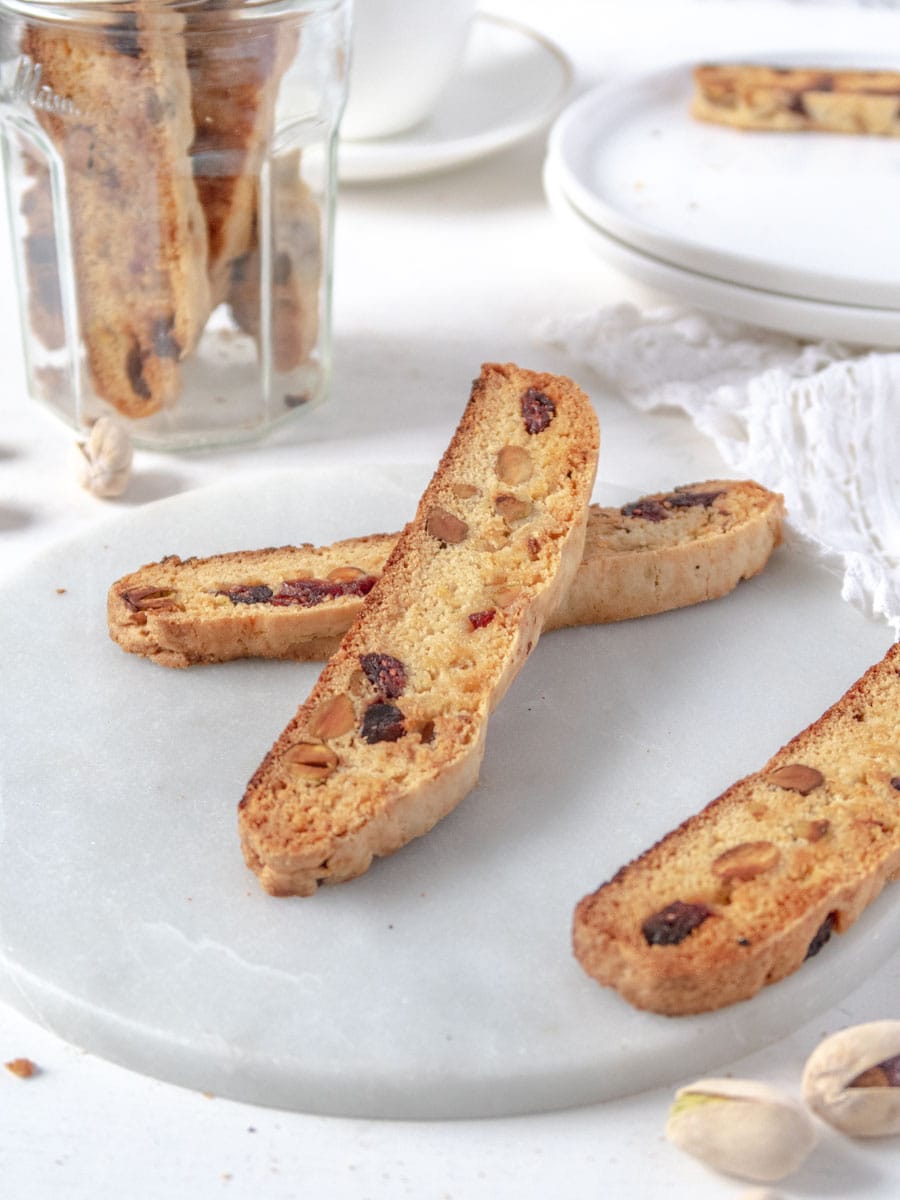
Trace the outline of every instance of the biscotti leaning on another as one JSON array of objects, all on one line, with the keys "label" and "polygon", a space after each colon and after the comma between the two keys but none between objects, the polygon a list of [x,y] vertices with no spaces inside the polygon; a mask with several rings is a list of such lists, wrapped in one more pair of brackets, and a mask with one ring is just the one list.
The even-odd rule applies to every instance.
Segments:
[{"label": "biscotti leaning on another", "polygon": [[79,326],[95,391],[123,414],[141,418],[174,401],[181,390],[180,361],[196,343],[209,313],[206,223],[192,175],[189,151],[194,136],[187,66],[181,34],[185,19],[171,9],[138,7],[124,13],[114,30],[89,38],[74,36],[63,21],[33,22],[23,36],[22,52],[41,65],[41,87],[49,94],[68,98],[72,110],[43,109],[36,114],[58,150],[65,176],[74,265]]},{"label": "biscotti leaning on another", "polygon": [[[122,577],[108,589],[109,635],[126,650],[175,668],[252,656],[304,660],[329,657],[352,622],[396,542],[397,534],[381,534],[338,542],[326,547],[285,547],[182,560],[173,555]],[[580,624],[604,623],[654,614],[722,596],[763,569],[782,537],[783,498],[751,481],[714,480],[653,494],[620,507],[590,506],[582,561],[569,589],[547,621],[545,630]]]},{"label": "biscotti leaning on another", "polygon": [[760,772],[743,779],[580,902],[574,915],[574,952],[585,971],[601,983],[615,988],[634,1006],[670,1015],[708,1011],[751,997],[765,985],[784,978],[821,949],[833,931],[843,933],[890,880],[900,877],[900,647],[897,643],[820,718],[779,751]]},{"label": "biscotti leaning on another", "polygon": [[570,583],[580,559],[599,442],[596,418],[588,398],[568,379],[490,363],[482,368],[459,426],[419,504],[414,519],[401,534],[379,580],[313,690],[254,775],[239,806],[240,837],[246,861],[271,893],[309,895],[322,883],[338,883],[364,873],[374,857],[390,854],[431,827],[463,798],[477,781],[489,716],[537,642],[546,617]]},{"label": "biscotti leaning on another", "polygon": [[789,67],[783,68],[754,64],[707,64],[694,68],[695,91],[691,111],[699,119],[744,129],[779,131],[818,131],[900,136],[900,71],[837,70]]}]

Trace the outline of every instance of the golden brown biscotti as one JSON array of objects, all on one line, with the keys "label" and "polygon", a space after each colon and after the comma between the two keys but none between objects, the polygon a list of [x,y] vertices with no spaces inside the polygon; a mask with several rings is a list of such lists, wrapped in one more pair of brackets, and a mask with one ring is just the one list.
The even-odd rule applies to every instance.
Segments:
[{"label": "golden brown biscotti", "polygon": [[43,86],[71,103],[71,111],[40,111],[38,116],[60,153],[67,185],[80,328],[96,392],[125,414],[141,418],[174,401],[181,389],[179,360],[193,348],[209,312],[206,226],[191,171],[189,150],[193,137],[188,76],[182,40],[183,18],[172,10],[139,6],[121,12],[112,31],[75,31],[60,23],[29,24],[23,39],[23,52],[41,64]]},{"label": "golden brown biscotti", "polygon": [[746,129],[781,131],[813,130],[900,137],[900,71],[836,70],[768,66],[753,64],[706,64],[694,68],[695,91],[691,112],[699,119]]},{"label": "golden brown biscotti", "polygon": [[[317,342],[319,327],[319,304],[322,254],[319,206],[301,175],[301,157],[298,151],[273,160],[271,171],[274,239],[272,248],[271,293],[271,317],[272,361],[277,372],[290,372],[308,360]],[[227,297],[234,320],[239,327],[258,340],[261,326],[262,268],[258,214],[254,214],[247,251],[232,262]],[[296,403],[304,403],[304,397],[296,397]]]},{"label": "golden brown biscotti", "polygon": [[[283,547],[183,560],[173,555],[122,577],[108,589],[109,635],[126,650],[173,668],[250,657],[307,660],[329,657],[357,614],[397,539],[396,533],[343,540],[326,547]],[[723,596],[763,569],[782,536],[783,498],[751,481],[712,480],[645,497],[620,507],[590,506],[582,561],[569,589],[547,621],[545,630],[581,624],[604,623],[649,615]]]},{"label": "golden brown biscotti", "polygon": [[489,716],[536,644],[545,619],[571,581],[580,559],[599,443],[596,417],[587,396],[567,378],[489,363],[483,367],[456,432],[420,502],[415,517],[400,536],[381,577],[313,689],[252,778],[238,809],[244,858],[270,893],[309,895],[322,883],[339,883],[364,873],[374,857],[388,855],[427,831],[458,804],[477,781]]},{"label": "golden brown biscotti", "polygon": [[833,931],[843,933],[890,880],[900,877],[900,644],[896,644],[831,709],[774,755],[762,770],[741,780],[578,904],[573,925],[574,952],[585,971],[602,984],[616,988],[633,1006],[671,1015],[708,1011],[754,996],[763,986],[784,978],[821,949]]},{"label": "golden brown biscotti", "polygon": [[297,31],[282,17],[276,24],[229,18],[233,3],[210,3],[189,14],[187,61],[195,135],[191,149],[197,192],[206,218],[208,237],[208,267],[213,307],[227,297],[234,263],[250,250],[255,234],[261,167],[270,147],[278,89],[296,51]]}]

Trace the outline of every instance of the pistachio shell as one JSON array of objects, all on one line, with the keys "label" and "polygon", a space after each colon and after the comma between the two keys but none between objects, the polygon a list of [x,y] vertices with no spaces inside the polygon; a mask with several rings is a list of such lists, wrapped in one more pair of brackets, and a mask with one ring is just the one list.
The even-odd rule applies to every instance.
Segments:
[{"label": "pistachio shell", "polygon": [[850,1086],[865,1072],[900,1055],[900,1020],[882,1020],[850,1027],[824,1039],[808,1059],[803,1076],[803,1093],[807,1104],[823,1120],[851,1137],[876,1137],[900,1133],[900,1086]]},{"label": "pistachio shell", "polygon": [[768,1182],[784,1178],[800,1166],[815,1144],[815,1126],[805,1110],[777,1089],[755,1081],[709,1077],[678,1090],[666,1126],[666,1136],[676,1146],[718,1170],[748,1180]]}]

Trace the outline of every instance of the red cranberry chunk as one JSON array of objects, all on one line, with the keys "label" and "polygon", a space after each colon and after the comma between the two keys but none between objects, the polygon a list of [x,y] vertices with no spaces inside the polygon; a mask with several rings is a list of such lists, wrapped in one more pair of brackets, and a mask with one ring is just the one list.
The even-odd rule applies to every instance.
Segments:
[{"label": "red cranberry chunk", "polygon": [[664,503],[669,507],[675,508],[696,507],[710,507],[718,497],[724,494],[724,490],[720,489],[716,491],[698,492],[687,490],[672,493],[665,497]]},{"label": "red cranberry chunk", "polygon": [[821,925],[810,943],[804,959],[808,959],[817,955],[822,948],[829,940],[834,929],[836,921],[836,914],[832,911],[825,919]]},{"label": "red cranberry chunk", "polygon": [[361,735],[368,743],[372,744],[384,741],[396,741],[404,735],[406,731],[403,714],[396,706],[383,703],[374,703],[368,707],[364,714],[361,730]]},{"label": "red cranberry chunk", "polygon": [[233,604],[255,604],[269,601],[273,595],[272,589],[265,585],[242,585],[217,593],[226,595]]},{"label": "red cranberry chunk", "polygon": [[496,614],[496,609],[490,609],[468,614],[468,618],[473,630],[483,628],[491,623]]},{"label": "red cranberry chunk", "polygon": [[619,510],[624,517],[638,517],[654,522],[660,522],[668,518],[670,514],[660,502],[652,499],[642,499],[625,505]]},{"label": "red cranberry chunk", "polygon": [[689,903],[676,900],[661,910],[647,918],[642,925],[642,932],[648,944],[661,946],[676,945],[683,941],[712,914],[710,909],[702,903]]},{"label": "red cranberry chunk", "polygon": [[395,698],[401,696],[407,685],[408,679],[405,665],[399,660],[391,655],[376,653],[361,655],[359,660],[363,672],[382,698]]},{"label": "red cranberry chunk", "polygon": [[556,410],[554,402],[544,393],[533,387],[529,387],[521,398],[521,411],[526,430],[530,434],[536,434],[546,429],[555,415]]}]

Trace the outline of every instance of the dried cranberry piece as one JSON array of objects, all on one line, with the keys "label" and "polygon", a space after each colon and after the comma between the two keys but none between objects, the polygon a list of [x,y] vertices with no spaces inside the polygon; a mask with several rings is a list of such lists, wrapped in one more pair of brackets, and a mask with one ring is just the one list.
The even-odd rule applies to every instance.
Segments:
[{"label": "dried cranberry piece", "polygon": [[399,660],[391,655],[379,653],[369,653],[360,656],[360,664],[364,673],[380,695],[386,698],[395,698],[401,696],[408,682],[406,666]]},{"label": "dried cranberry piece", "polygon": [[349,595],[366,596],[377,581],[377,576],[362,576],[351,580],[335,581],[312,578],[284,581],[271,603],[280,606],[298,604],[304,607],[313,607],[325,601]]},{"label": "dried cranberry piece", "polygon": [[536,434],[546,429],[555,415],[556,410],[554,402],[544,393],[533,387],[529,387],[521,398],[521,410],[526,430],[530,434]]},{"label": "dried cranberry piece", "polygon": [[490,609],[468,614],[468,618],[473,630],[483,628],[491,623],[496,614],[496,609]]},{"label": "dried cranberry piece", "polygon": [[624,517],[634,517],[643,518],[655,522],[660,522],[668,518],[670,514],[659,501],[651,499],[642,499],[625,505],[619,510]]},{"label": "dried cranberry piece", "polygon": [[684,940],[712,914],[710,909],[702,903],[689,903],[676,900],[663,909],[647,918],[642,925],[642,931],[648,945],[676,945]]},{"label": "dried cranberry piece", "polygon": [[805,960],[815,956],[829,940],[833,931],[835,926],[836,914],[832,911],[822,923],[809,945],[805,956]]},{"label": "dried cranberry piece", "polygon": [[341,585],[325,580],[311,578],[284,581],[278,591],[273,597],[272,603],[281,606],[292,604],[298,604],[304,607],[312,607],[328,599],[334,599],[342,594]]},{"label": "dried cranberry piece", "polygon": [[664,502],[667,507],[676,508],[696,507],[697,506],[710,507],[717,498],[724,494],[724,489],[714,491],[703,492],[683,491],[672,493],[665,497]]},{"label": "dried cranberry piece", "polygon": [[273,594],[272,589],[265,585],[243,585],[217,593],[228,597],[233,604],[253,604],[270,601]]},{"label": "dried cranberry piece", "polygon": [[396,706],[383,703],[373,703],[365,711],[361,728],[361,735],[368,743],[372,744],[384,741],[395,741],[402,737],[406,732],[403,714]]}]

